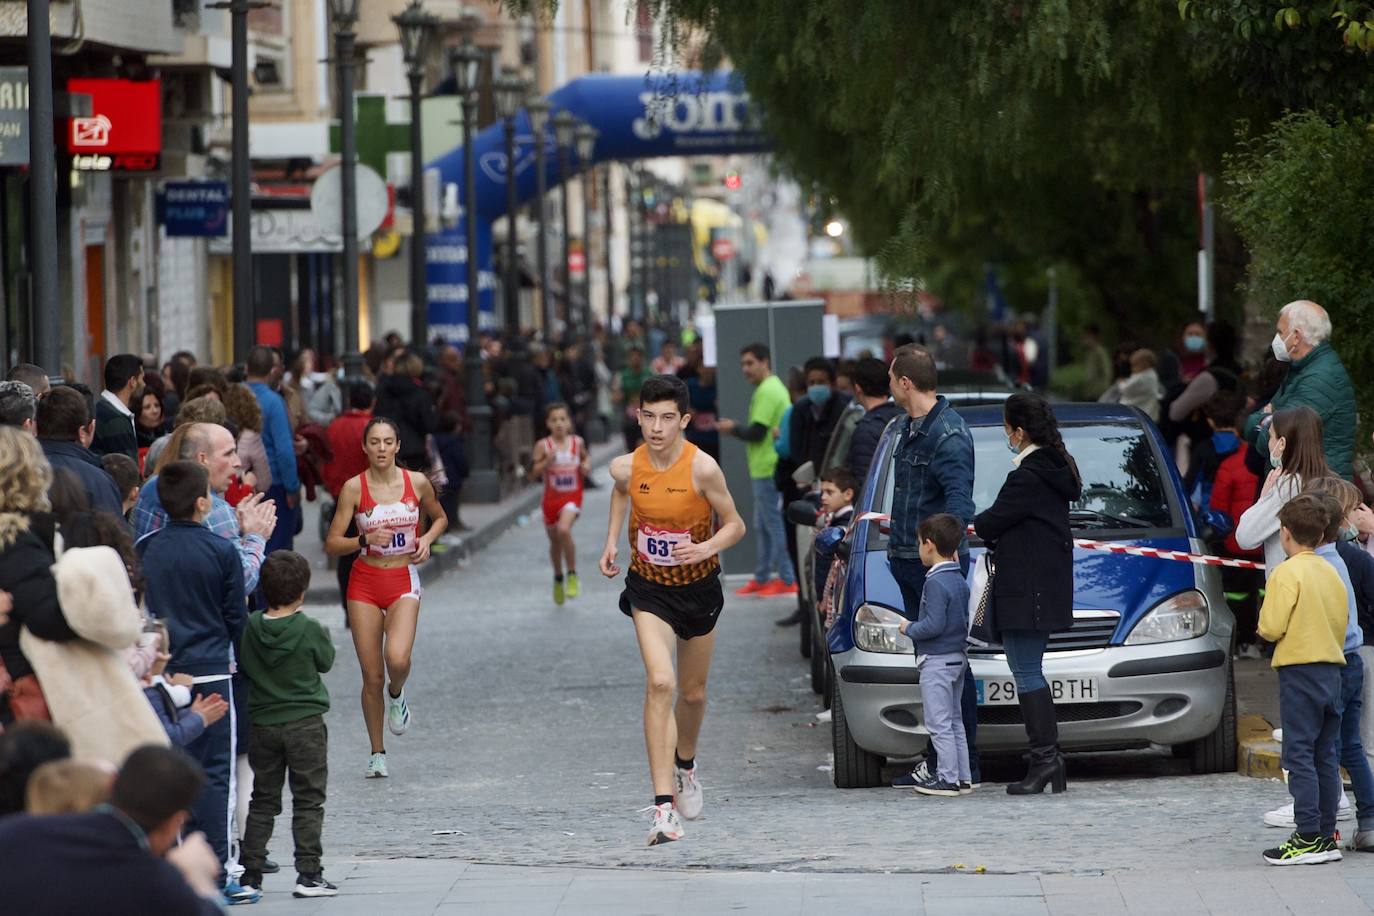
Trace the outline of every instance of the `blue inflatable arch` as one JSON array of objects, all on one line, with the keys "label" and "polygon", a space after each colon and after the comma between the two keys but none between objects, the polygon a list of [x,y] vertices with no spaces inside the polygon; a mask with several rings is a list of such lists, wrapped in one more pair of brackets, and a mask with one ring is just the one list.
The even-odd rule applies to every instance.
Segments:
[{"label": "blue inflatable arch", "polygon": [[[687,72],[638,76],[589,75],[574,80],[550,94],[551,115],[566,110],[600,131],[592,163],[672,156],[759,152],[769,148],[748,94],[731,72]],[[497,326],[494,314],[496,277],[492,267],[492,222],[505,216],[507,163],[503,127],[499,122],[475,135],[477,247],[480,321],[482,328]],[[430,333],[458,343],[467,340],[466,240],[463,220],[468,217],[467,201],[462,201],[462,216],[456,226],[426,236]],[[519,202],[526,202],[537,194],[535,142],[526,111],[517,113],[515,166]],[[427,165],[440,173],[441,186],[456,185],[463,200],[463,150],[459,146]],[[559,184],[557,152],[551,128],[546,131],[546,178],[549,189]]]}]

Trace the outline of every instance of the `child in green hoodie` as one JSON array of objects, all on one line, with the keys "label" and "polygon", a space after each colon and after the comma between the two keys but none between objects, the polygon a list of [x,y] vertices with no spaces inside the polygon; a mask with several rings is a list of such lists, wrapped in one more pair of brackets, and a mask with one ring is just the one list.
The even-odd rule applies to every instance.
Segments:
[{"label": "child in green hoodie", "polygon": [[240,856],[245,871],[239,883],[261,889],[262,873],[275,817],[280,813],[282,787],[289,771],[293,802],[293,833],[297,879],[293,896],[300,898],[334,896],[338,888],[323,878],[321,838],[327,777],[327,732],[323,715],[329,708],[329,696],[320,674],[331,669],[336,653],[327,631],[315,620],[300,611],[310,579],[309,561],[294,551],[278,550],[269,555],[261,565],[260,583],[269,609],[250,616],[240,647],[239,666],[251,683],[248,706],[253,725],[249,743],[249,761],[255,775],[252,795]]}]

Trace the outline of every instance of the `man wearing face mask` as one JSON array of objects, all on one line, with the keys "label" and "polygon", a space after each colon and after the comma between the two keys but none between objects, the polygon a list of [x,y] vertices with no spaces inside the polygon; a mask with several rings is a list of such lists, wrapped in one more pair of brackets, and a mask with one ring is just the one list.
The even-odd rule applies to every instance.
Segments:
[{"label": "man wearing face mask", "polygon": [[828,446],[840,417],[852,399],[835,387],[836,376],[833,362],[823,357],[811,357],[804,365],[806,395],[794,404],[790,426],[790,454],[798,466],[808,461],[812,463],[817,480],[828,469],[822,466]]},{"label": "man wearing face mask", "polygon": [[1356,414],[1353,386],[1345,367],[1329,341],[1332,325],[1328,314],[1319,304],[1306,300],[1298,300],[1285,305],[1280,311],[1271,347],[1276,359],[1291,364],[1287,376],[1270,402],[1247,419],[1243,433],[1263,461],[1268,459],[1268,426],[1273,413],[1284,408],[1307,406],[1317,412],[1323,423],[1323,452],[1330,468],[1347,479],[1351,477]]},{"label": "man wearing face mask", "polygon": [[[789,455],[797,467],[810,461],[817,481],[828,468],[824,467],[824,457],[838,421],[852,398],[835,387],[836,374],[833,362],[823,357],[811,357],[804,365],[806,395],[794,403],[786,428],[789,435]],[[790,615],[775,622],[781,626],[789,626],[801,623],[803,611],[799,608]],[[785,494],[784,505],[792,498],[792,494]],[[793,490],[798,499],[804,494]],[[789,526],[788,537],[795,537]]]}]

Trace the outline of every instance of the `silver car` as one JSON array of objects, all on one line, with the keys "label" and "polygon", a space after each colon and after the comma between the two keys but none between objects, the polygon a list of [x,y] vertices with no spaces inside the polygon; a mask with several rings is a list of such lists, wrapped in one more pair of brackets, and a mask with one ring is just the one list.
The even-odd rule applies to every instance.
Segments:
[{"label": "silver car", "polygon": [[[1216,568],[1181,561],[1075,549],[1074,626],[1051,636],[1043,670],[1055,694],[1061,746],[1068,750],[1110,750],[1165,745],[1191,760],[1195,772],[1232,771],[1236,756],[1234,688],[1230,657],[1234,624]],[[905,622],[901,593],[888,568],[885,535],[876,521],[857,527],[839,617],[827,636],[834,673],[830,687],[837,787],[881,785],[884,759],[914,757],[928,744],[911,643],[898,629]],[[1137,410],[1111,405],[1057,405],[1065,445],[1077,461],[1085,488],[1070,512],[1076,538],[1202,553],[1180,481],[1156,428]],[[995,646],[970,653],[979,700],[977,746],[981,752],[1023,749],[1026,739],[1015,687],[1004,654]],[[974,502],[978,512],[991,504],[1011,467],[999,407],[961,410],[976,443]],[[888,428],[859,511],[887,512],[891,503],[894,436]]]}]

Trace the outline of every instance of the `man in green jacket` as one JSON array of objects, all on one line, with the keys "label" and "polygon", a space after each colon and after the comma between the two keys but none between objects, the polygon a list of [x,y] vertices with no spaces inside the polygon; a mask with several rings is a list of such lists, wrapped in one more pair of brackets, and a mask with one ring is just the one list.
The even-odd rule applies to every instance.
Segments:
[{"label": "man in green jacket", "polygon": [[1274,410],[1307,405],[1319,414],[1323,422],[1323,448],[1327,463],[1335,472],[1347,478],[1351,477],[1356,423],[1356,407],[1352,383],[1342,362],[1328,341],[1333,327],[1325,309],[1310,300],[1297,300],[1284,306],[1279,313],[1276,334],[1270,345],[1277,360],[1292,363],[1288,374],[1269,404],[1252,414],[1246,422],[1245,435],[1263,458],[1268,459],[1268,424]]}]

